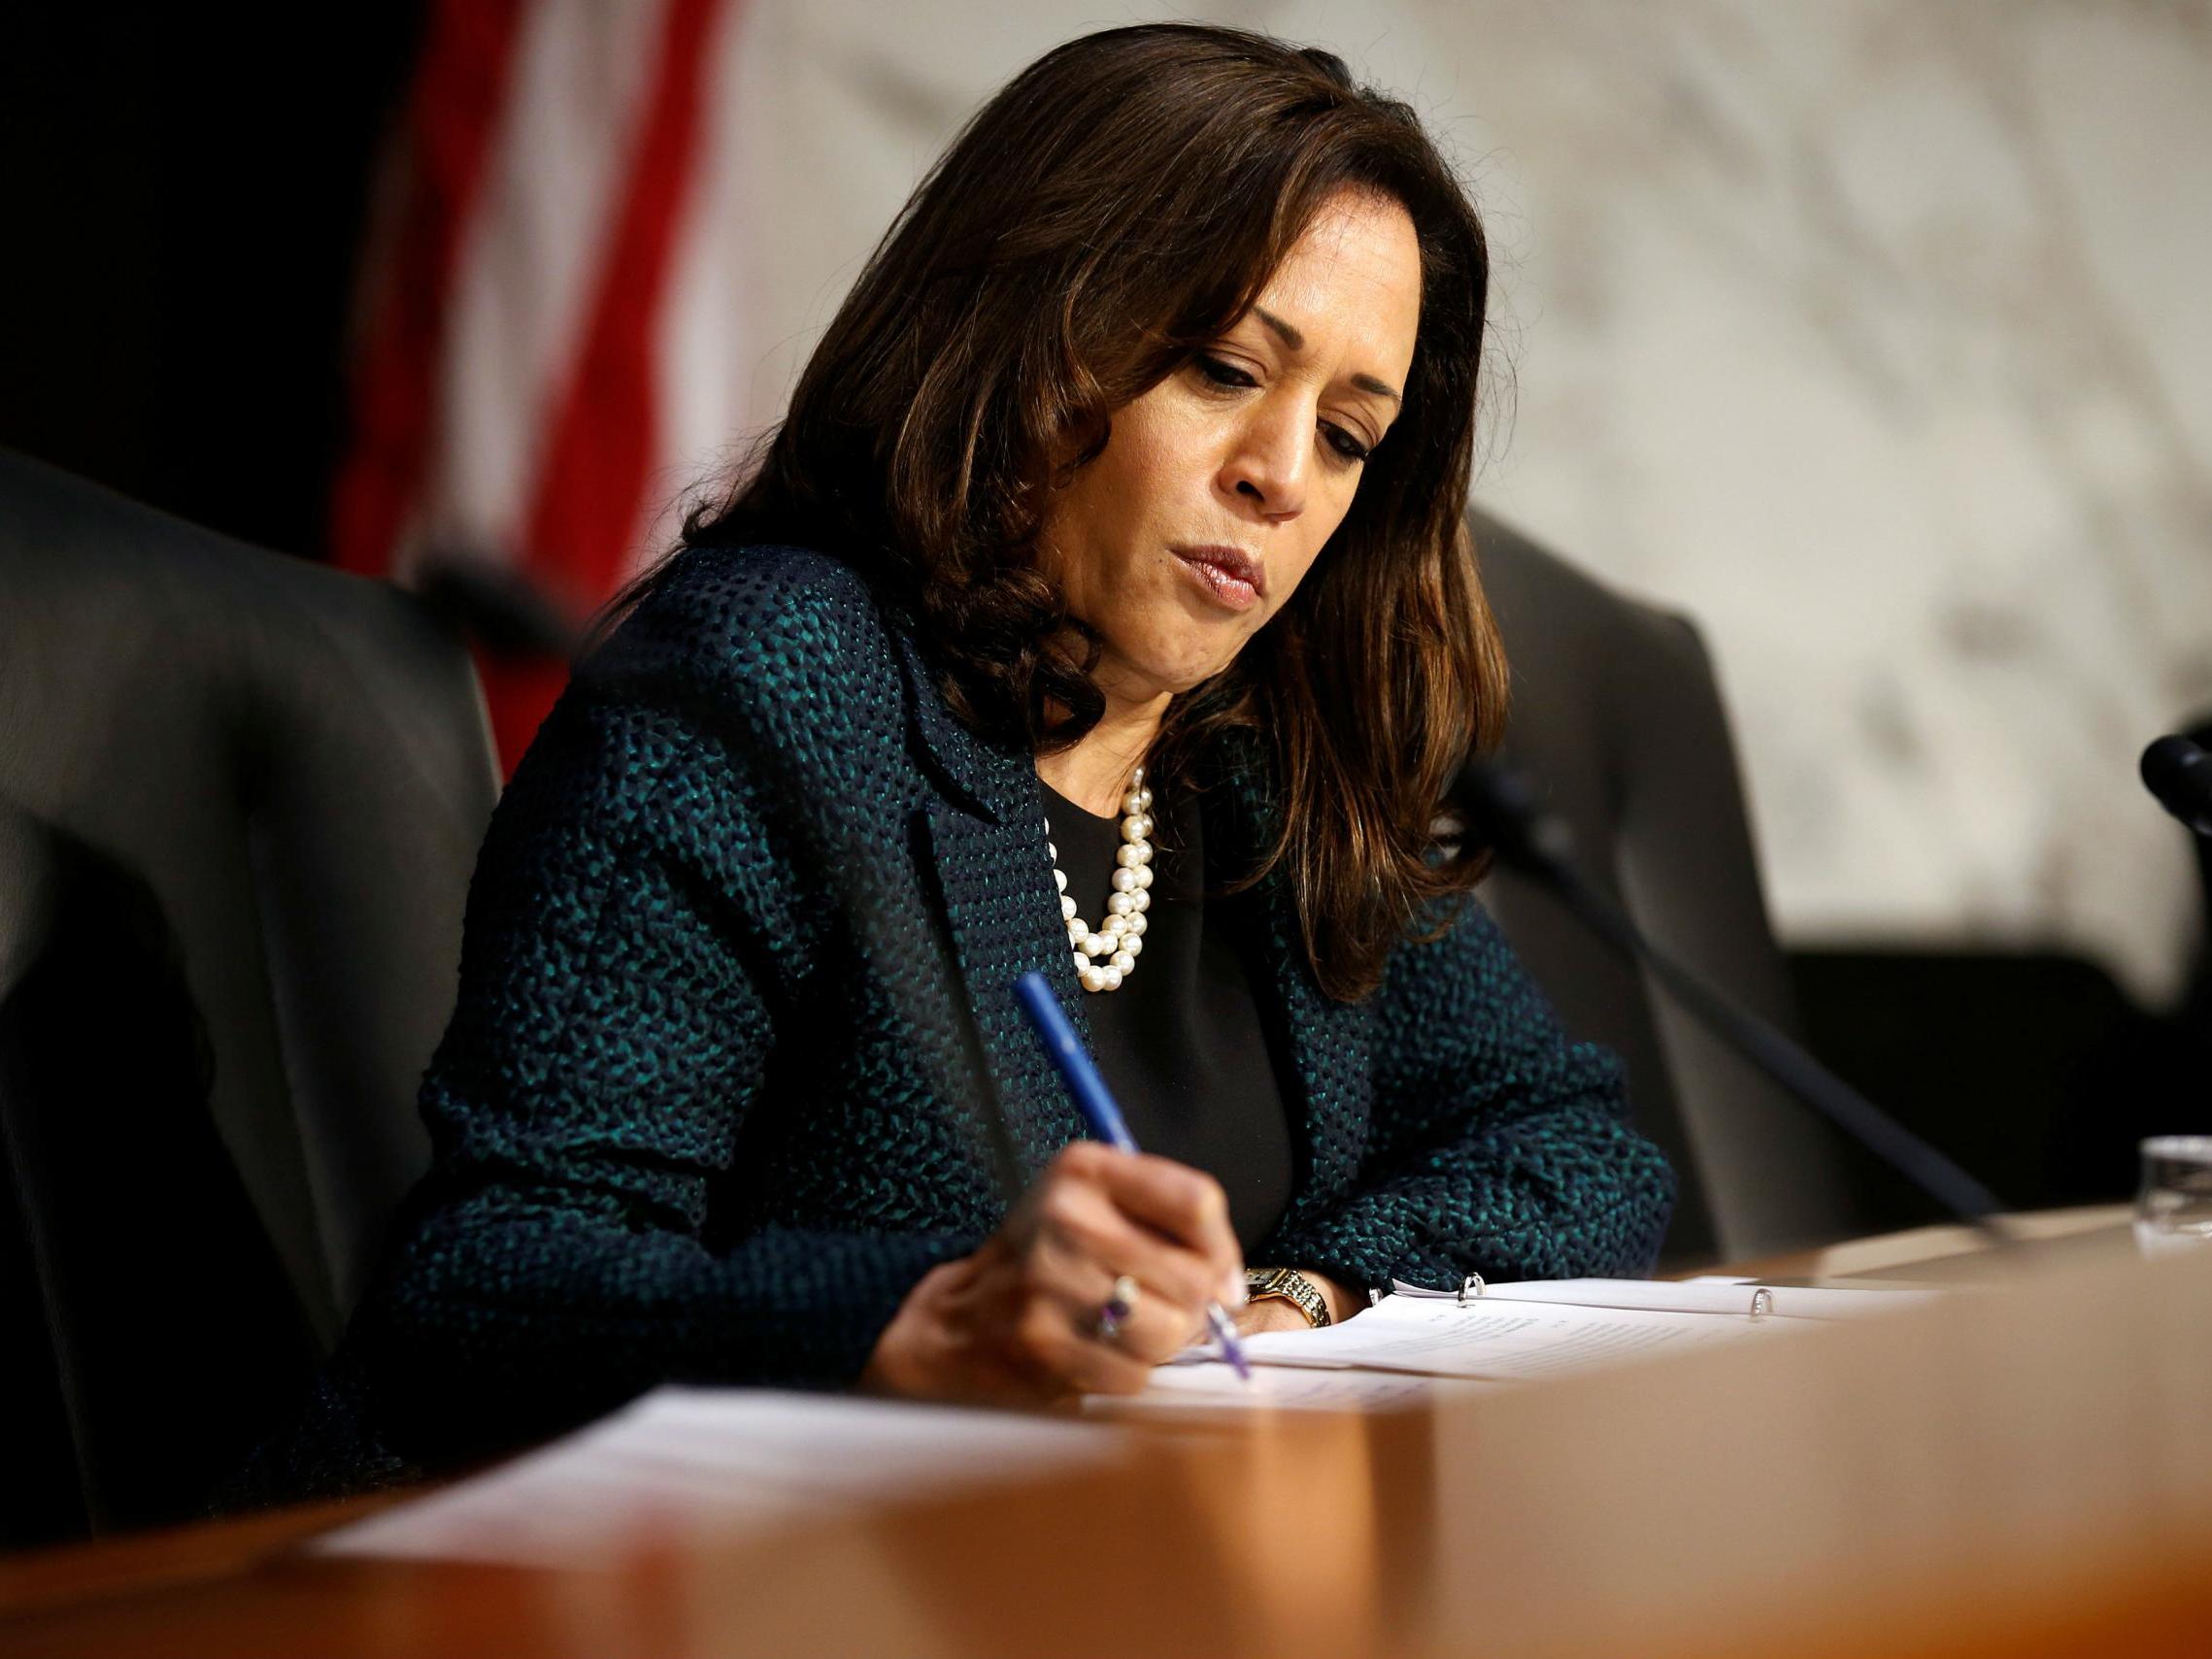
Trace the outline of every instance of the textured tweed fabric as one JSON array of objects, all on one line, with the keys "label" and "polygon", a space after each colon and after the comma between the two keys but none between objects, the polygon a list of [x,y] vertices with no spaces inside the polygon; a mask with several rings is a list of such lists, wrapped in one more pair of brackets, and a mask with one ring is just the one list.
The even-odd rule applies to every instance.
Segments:
[{"label": "textured tweed fabric", "polygon": [[[980,1245],[1025,1182],[1083,1127],[1010,994],[1018,974],[1042,969],[1081,1017],[1029,757],[989,747],[951,715],[912,638],[888,622],[852,569],[815,550],[758,547],[695,550],[577,676],[500,802],[470,892],[458,1006],[420,1092],[436,1162],[403,1216],[319,1409],[356,1414],[408,1463],[444,1461],[579,1420],[664,1378],[834,1387],[854,1381],[896,1306],[928,1267]],[[1479,906],[1437,943],[1401,947],[1378,995],[1357,1007],[1327,1001],[1305,968],[1287,893],[1265,882],[1246,896],[1268,946],[1261,999],[1294,1078],[1295,1197],[1255,1260],[1313,1267],[1351,1284],[1644,1273],[1657,1253],[1673,1191],[1661,1155],[1625,1125],[1618,1065],[1600,1049],[1568,1041]],[[1224,878],[1265,833],[1267,780],[1254,756],[1223,753],[1206,799],[1208,862]]]}]

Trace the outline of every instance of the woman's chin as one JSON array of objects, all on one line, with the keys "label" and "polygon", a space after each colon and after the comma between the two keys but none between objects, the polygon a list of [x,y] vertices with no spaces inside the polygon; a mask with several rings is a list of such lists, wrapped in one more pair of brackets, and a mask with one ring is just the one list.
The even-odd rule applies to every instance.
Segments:
[{"label": "woman's chin", "polygon": [[1234,662],[1235,652],[1211,652],[1201,657],[1196,655],[1158,665],[1151,670],[1147,677],[1163,694],[1178,696],[1192,691],[1218,676]]},{"label": "woman's chin", "polygon": [[1231,666],[1253,634],[1242,618],[1228,619],[1226,627],[1210,617],[1196,627],[1178,628],[1173,639],[1160,642],[1142,658],[1149,677],[1162,688],[1178,694],[1193,689]]}]

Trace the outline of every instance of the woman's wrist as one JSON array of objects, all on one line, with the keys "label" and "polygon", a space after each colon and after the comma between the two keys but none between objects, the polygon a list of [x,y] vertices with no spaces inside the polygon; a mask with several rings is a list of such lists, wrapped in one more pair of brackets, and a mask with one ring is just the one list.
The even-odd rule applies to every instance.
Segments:
[{"label": "woman's wrist", "polygon": [[1301,1274],[1320,1291],[1329,1310],[1332,1323],[1341,1323],[1364,1308],[1366,1302],[1357,1292],[1316,1271],[1300,1269]]},{"label": "woman's wrist", "polygon": [[[1288,1270],[1313,1293],[1327,1315],[1325,1319],[1318,1318],[1297,1295],[1281,1292],[1271,1292],[1268,1299],[1280,1299],[1296,1308],[1309,1325],[1333,1324],[1353,1316],[1363,1305],[1354,1292],[1316,1270],[1290,1266]],[[1257,1281],[1261,1276],[1279,1270],[1255,1266],[1249,1270],[1248,1281]]]}]

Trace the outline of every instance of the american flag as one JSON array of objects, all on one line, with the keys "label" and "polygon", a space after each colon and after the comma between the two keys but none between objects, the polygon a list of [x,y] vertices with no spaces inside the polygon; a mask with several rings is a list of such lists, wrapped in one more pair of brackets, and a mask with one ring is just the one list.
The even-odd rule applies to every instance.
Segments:
[{"label": "american flag", "polygon": [[[438,565],[458,563],[525,581],[573,620],[586,615],[674,533],[674,507],[702,463],[728,449],[745,419],[743,226],[730,223],[734,126],[717,90],[733,84],[737,0],[432,0],[412,88],[392,137],[373,216],[352,345],[352,428],[333,492],[332,547],[344,568],[419,583]],[[501,755],[510,771],[564,681],[562,664],[480,655]]]}]

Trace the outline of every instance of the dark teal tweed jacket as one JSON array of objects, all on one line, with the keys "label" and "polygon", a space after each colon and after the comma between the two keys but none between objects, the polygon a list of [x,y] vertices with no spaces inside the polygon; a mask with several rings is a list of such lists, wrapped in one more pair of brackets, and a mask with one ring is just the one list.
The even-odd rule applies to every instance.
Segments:
[{"label": "dark teal tweed jacket", "polygon": [[[816,550],[757,547],[693,550],[576,676],[500,802],[470,892],[457,1009],[420,1092],[436,1154],[350,1333],[338,1375],[377,1437],[409,1463],[437,1462],[566,1425],[665,1378],[835,1387],[854,1382],[895,1307],[927,1268],[979,1246],[1024,1185],[1083,1126],[1010,994],[1018,974],[1041,969],[1082,1019],[1028,756],[989,747],[951,714],[918,650],[851,568]],[[1621,1075],[1606,1052],[1568,1040],[1478,905],[1439,942],[1400,947],[1379,994],[1356,1007],[1328,1001],[1306,967],[1287,891],[1271,880],[1241,898],[1264,946],[1263,1011],[1291,1068],[1294,1201],[1255,1260],[1305,1265],[1356,1285],[1648,1272],[1673,1192],[1661,1155],[1624,1124]],[[1203,806],[1211,879],[1260,846],[1269,809],[1264,766],[1228,750]]]}]

